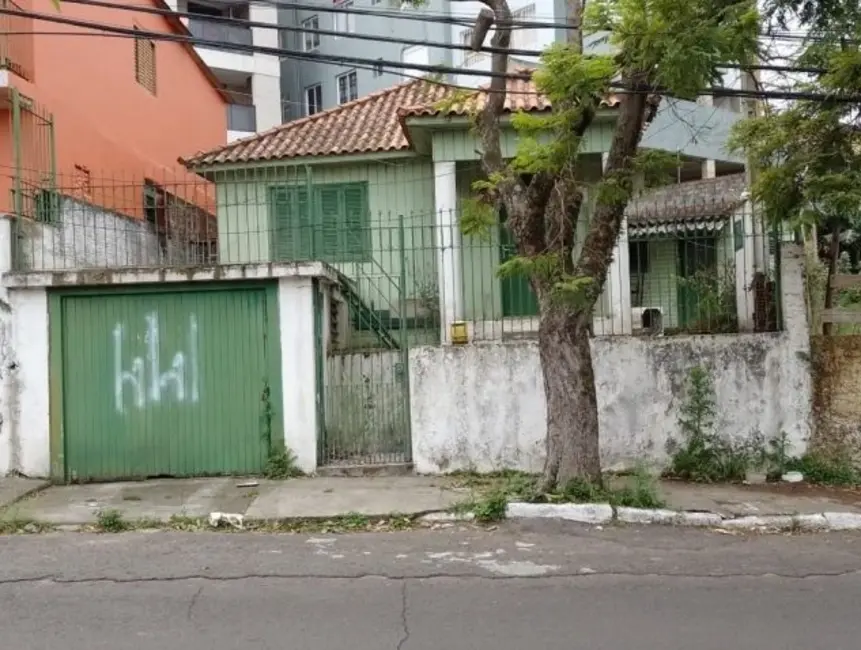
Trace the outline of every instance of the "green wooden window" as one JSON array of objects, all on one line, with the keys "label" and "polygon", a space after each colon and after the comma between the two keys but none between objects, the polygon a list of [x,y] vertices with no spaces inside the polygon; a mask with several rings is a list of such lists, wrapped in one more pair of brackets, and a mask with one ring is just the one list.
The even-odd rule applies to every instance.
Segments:
[{"label": "green wooden window", "polygon": [[371,256],[371,245],[367,183],[356,183],[343,185],[318,185],[311,188],[309,201],[309,189],[302,187],[274,187],[270,189],[270,207],[273,218],[273,249],[275,260],[321,260],[332,263],[361,262],[369,260]]},{"label": "green wooden window", "polygon": [[34,196],[34,216],[35,220],[48,223],[53,223],[60,220],[61,197],[57,192],[50,190],[38,190]]}]

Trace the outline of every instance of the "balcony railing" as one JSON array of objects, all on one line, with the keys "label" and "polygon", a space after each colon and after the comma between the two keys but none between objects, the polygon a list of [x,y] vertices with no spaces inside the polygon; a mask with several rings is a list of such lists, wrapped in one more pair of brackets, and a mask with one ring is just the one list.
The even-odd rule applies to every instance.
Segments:
[{"label": "balcony railing", "polygon": [[227,104],[227,118],[228,130],[233,131],[256,132],[256,113],[254,105],[234,104]]},{"label": "balcony railing", "polygon": [[[0,69],[10,70],[19,76],[29,80],[33,80],[33,22],[31,18],[9,14],[0,14]],[[23,8],[11,0],[0,0],[0,8],[12,11],[23,11]]]},{"label": "balcony railing", "polygon": [[242,45],[253,45],[251,28],[242,26],[232,25],[227,25],[214,21],[203,18],[189,18],[188,26],[189,30],[194,37],[200,39]]}]

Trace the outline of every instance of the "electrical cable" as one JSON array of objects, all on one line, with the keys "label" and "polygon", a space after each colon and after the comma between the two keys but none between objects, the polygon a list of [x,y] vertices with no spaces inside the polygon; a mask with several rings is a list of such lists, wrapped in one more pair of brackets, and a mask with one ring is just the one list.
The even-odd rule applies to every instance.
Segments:
[{"label": "electrical cable", "polygon": [[[448,74],[511,79],[529,79],[532,73],[519,72],[499,73],[437,65],[431,65],[339,55],[330,55],[271,47],[222,42],[181,35],[119,27],[96,22],[62,17],[55,15],[0,8],[0,15],[9,15],[27,17],[52,23],[62,24],[116,34],[159,41],[175,42],[221,50],[264,54],[296,60],[304,60],[370,69],[388,68],[402,71],[416,70],[433,74]],[[719,87],[708,88],[708,94],[752,98],[790,99],[850,103],[861,103],[861,96],[831,95],[822,93],[782,91],[748,90]],[[659,94],[667,92],[658,87],[629,88],[617,83],[610,83],[612,90],[621,94]],[[455,85],[437,80],[429,80],[449,87]]]}]

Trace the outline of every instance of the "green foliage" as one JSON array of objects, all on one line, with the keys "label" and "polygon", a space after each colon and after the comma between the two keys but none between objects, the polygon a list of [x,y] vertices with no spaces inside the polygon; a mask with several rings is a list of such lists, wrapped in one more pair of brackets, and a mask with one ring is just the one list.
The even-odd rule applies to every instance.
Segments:
[{"label": "green foliage", "polygon": [[672,458],[667,474],[677,478],[698,482],[743,481],[751,461],[749,451],[746,447],[724,439],[716,429],[716,403],[712,379],[704,368],[698,366],[691,369],[688,376],[687,394],[680,410],[679,424],[683,438],[682,442],[672,439],[668,441],[667,450]]},{"label": "green foliage", "polygon": [[282,443],[279,445],[274,445],[267,459],[263,474],[266,479],[280,480],[298,477],[304,474],[296,465],[296,458],[292,451]]},{"label": "green foliage", "polygon": [[98,511],[96,527],[99,531],[109,533],[116,533],[125,531],[130,529],[131,525],[123,517],[122,513],[116,509]]},{"label": "green foliage", "polygon": [[578,503],[609,503],[614,506],[621,507],[630,507],[651,509],[665,507],[665,502],[660,496],[656,479],[643,469],[639,468],[629,477],[625,477],[620,485],[597,485],[587,480],[580,478],[571,479],[558,494],[547,495],[548,499],[555,502],[564,501]]},{"label": "green foliage", "polygon": [[653,149],[641,149],[637,154],[634,160],[634,171],[639,174],[643,181],[643,188],[648,189],[663,186],[674,182],[681,160],[681,155]]},{"label": "green foliage", "polygon": [[649,82],[666,89],[673,96],[693,99],[708,83],[720,83],[719,63],[729,61],[746,62],[757,49],[759,18],[755,2],[731,0],[713,1],[691,0],[592,0],[587,5],[587,26],[593,31],[608,31],[612,33],[609,41],[619,49],[619,65],[624,69],[648,72]]},{"label": "green foliage", "polygon": [[[763,206],[768,217],[774,221],[787,221],[796,226],[813,223],[845,226],[861,222],[861,134],[854,126],[861,101],[823,101],[819,99],[804,99],[793,102],[789,107],[736,125],[730,145],[733,150],[749,155],[759,173],[751,189],[752,196]],[[861,94],[861,10],[858,3],[845,0],[766,0],[765,15],[779,27],[800,21],[810,37],[798,59],[798,64],[825,70],[796,83],[792,90],[852,100]]]},{"label": "green foliage", "polygon": [[462,233],[467,236],[472,236],[484,241],[489,241],[491,236],[493,226],[498,223],[496,208],[480,197],[469,197],[461,201],[460,212],[460,228]]},{"label": "green foliage", "polygon": [[791,444],[788,439],[788,434],[782,430],[779,435],[766,441],[758,431],[753,435],[750,442],[751,456],[751,468],[765,471],[767,479],[771,481],[778,481],[788,469],[791,458]]},{"label": "green foliage", "polygon": [[829,458],[824,455],[814,453],[804,454],[801,458],[789,459],[786,464],[786,470],[801,472],[807,482],[822,485],[841,487],[853,487],[861,485],[861,471],[846,457]]},{"label": "green foliage", "polygon": [[686,288],[697,297],[697,311],[698,317],[685,329],[692,333],[730,333],[738,331],[737,308],[735,289],[735,269],[730,263],[719,269],[702,269],[687,277],[678,279],[680,287]]},{"label": "green foliage", "polygon": [[480,500],[475,502],[471,508],[476,520],[480,523],[489,523],[499,521],[504,519],[506,515],[506,510],[509,496],[505,491],[499,490],[490,493]]}]

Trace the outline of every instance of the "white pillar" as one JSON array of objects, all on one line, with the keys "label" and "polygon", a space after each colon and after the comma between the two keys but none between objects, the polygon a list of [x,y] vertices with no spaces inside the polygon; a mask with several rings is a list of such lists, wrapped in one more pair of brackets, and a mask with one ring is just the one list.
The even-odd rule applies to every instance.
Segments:
[{"label": "white pillar", "polygon": [[461,250],[461,238],[457,213],[456,170],[456,162],[434,162],[435,223],[441,328],[441,343],[451,343],[451,323],[464,319]]},{"label": "white pillar", "polygon": [[713,159],[708,159],[703,161],[702,166],[702,179],[711,179],[716,177],[716,161]]},{"label": "white pillar", "polygon": [[[603,329],[596,326],[595,335],[607,335],[632,334],[630,282],[629,249],[627,226],[627,216],[622,219],[620,233],[613,251],[613,258],[609,269],[605,287],[610,311],[600,323],[607,324]],[[602,168],[606,170],[608,154],[604,153],[602,157]]]},{"label": "white pillar", "polygon": [[299,278],[287,277],[279,279],[278,296],[282,374],[282,412],[285,445],[295,454],[297,466],[304,472],[313,473],[317,470],[318,409],[318,393],[323,387],[317,387],[317,352],[315,344],[313,282],[310,278]]}]

